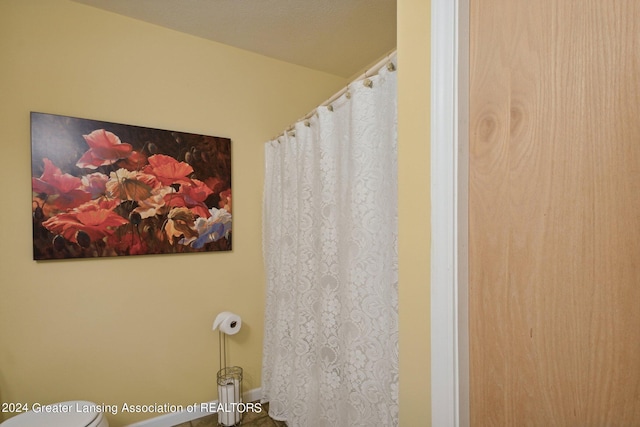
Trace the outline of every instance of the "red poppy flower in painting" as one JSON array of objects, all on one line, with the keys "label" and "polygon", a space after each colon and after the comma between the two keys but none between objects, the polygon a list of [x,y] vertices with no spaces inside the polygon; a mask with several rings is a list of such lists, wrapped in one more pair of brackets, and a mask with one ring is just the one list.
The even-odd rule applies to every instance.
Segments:
[{"label": "red poppy flower in painting", "polygon": [[190,181],[187,177],[193,172],[193,168],[188,164],[184,162],[180,162],[169,156],[160,154],[156,154],[148,158],[149,166],[145,167],[144,172],[156,176],[159,181],[164,185],[170,185],[176,183],[186,183]]},{"label": "red poppy flower in painting", "polygon": [[68,174],[63,174],[59,168],[55,166],[53,162],[47,158],[43,158],[44,170],[40,178],[32,178],[33,191],[36,193],[42,193],[51,195],[69,192],[78,188],[81,184],[81,179]]},{"label": "red poppy flower in painting", "polygon": [[53,233],[62,235],[66,239],[77,244],[77,235],[79,231],[86,233],[92,241],[96,241],[106,236],[113,234],[116,228],[125,224],[129,224],[127,220],[110,210],[101,208],[93,203],[87,203],[79,209],[66,213],[61,213],[43,222],[43,226]]},{"label": "red poppy flower in painting", "polygon": [[176,193],[172,193],[165,196],[165,202],[168,206],[175,207],[186,207],[191,209],[197,216],[208,218],[211,214],[208,207],[204,203],[208,196],[213,193],[209,187],[201,181],[192,179],[190,183],[185,183],[180,186],[180,190]]},{"label": "red poppy flower in painting", "polygon": [[143,153],[139,151],[132,151],[130,155],[126,159],[122,159],[118,162],[118,166],[126,169],[130,171],[135,171],[140,170],[148,163],[147,156]]},{"label": "red poppy flower in painting", "polygon": [[[98,209],[107,210],[113,210],[119,205],[121,201],[117,199],[110,199],[103,197],[90,202]],[[89,207],[88,203],[87,206],[83,205],[78,208],[80,210],[86,210],[93,209],[93,207]]]},{"label": "red poppy flower in painting", "polygon": [[204,202],[208,196],[213,193],[211,189],[205,184],[201,181],[194,179],[190,183],[181,185],[179,193],[183,194],[190,200],[194,202]]},{"label": "red poppy flower in painting", "polygon": [[96,169],[101,166],[110,165],[121,159],[125,159],[131,155],[133,148],[130,144],[122,143],[119,137],[114,134],[103,129],[98,129],[83,137],[91,148],[77,161],[76,166],[83,168]]},{"label": "red poppy flower in painting", "polygon": [[90,193],[82,190],[74,190],[67,193],[57,195],[55,198],[51,198],[47,199],[47,202],[52,205],[55,209],[63,211],[65,210],[72,209],[86,202],[90,201],[92,197]]},{"label": "red poppy flower in painting", "polygon": [[82,184],[82,180],[69,174],[63,173],[52,161],[47,158],[43,158],[44,170],[40,178],[32,177],[32,188],[34,193],[43,194],[47,194],[47,203],[61,210],[72,208],[80,205],[90,200],[91,194],[81,189]]}]

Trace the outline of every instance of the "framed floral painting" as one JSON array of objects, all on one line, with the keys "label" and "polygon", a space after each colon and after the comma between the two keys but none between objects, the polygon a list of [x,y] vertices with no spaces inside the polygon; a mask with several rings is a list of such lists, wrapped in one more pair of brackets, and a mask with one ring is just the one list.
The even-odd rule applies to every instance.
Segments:
[{"label": "framed floral painting", "polygon": [[232,250],[231,141],[227,138],[164,130],[41,113],[31,113],[33,252],[34,260],[221,251]]}]

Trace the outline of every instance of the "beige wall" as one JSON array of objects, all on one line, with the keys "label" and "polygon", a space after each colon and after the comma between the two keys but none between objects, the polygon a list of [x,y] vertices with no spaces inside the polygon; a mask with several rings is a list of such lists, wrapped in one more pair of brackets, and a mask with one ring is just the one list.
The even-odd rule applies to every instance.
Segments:
[{"label": "beige wall", "polygon": [[402,427],[427,426],[431,424],[430,361],[430,290],[429,286],[430,264],[430,157],[429,153],[430,75],[430,0],[398,0],[398,75],[399,177],[399,255],[400,299],[400,423]]},{"label": "beige wall", "polygon": [[[216,313],[228,309],[241,313],[245,322],[242,332],[231,339],[231,361],[245,368],[245,389],[259,388],[264,304],[263,271],[261,252],[262,143],[346,84],[345,80],[287,64],[63,0],[1,0],[0,5],[0,145],[5,161],[0,170],[0,180],[5,184],[0,219],[4,231],[0,244],[0,402],[47,402],[81,398],[109,404],[166,402],[182,404],[215,399],[214,380],[218,365],[217,335],[209,329]],[[229,137],[233,139],[234,252],[35,263],[31,258],[29,110]],[[407,427],[430,425],[429,322],[429,1],[398,0],[400,219],[400,424]],[[146,416],[119,415],[109,420],[116,427]]]},{"label": "beige wall", "polygon": [[[263,143],[347,83],[343,79],[263,57],[64,0],[1,0],[0,7],[0,147],[4,161],[0,171],[4,191],[0,219],[3,231],[0,241],[0,402],[48,402],[82,398],[101,403],[163,403],[186,404],[216,399],[215,374],[218,369],[218,335],[210,330],[215,314],[228,309],[243,315],[244,329],[230,340],[230,361],[245,368],[245,389],[259,388],[263,327],[264,283],[261,250],[261,215],[263,159]],[[49,262],[32,262],[29,111],[44,112],[228,137],[233,140],[234,250],[230,253],[152,256]],[[108,417],[112,425],[119,426],[150,415]]]}]

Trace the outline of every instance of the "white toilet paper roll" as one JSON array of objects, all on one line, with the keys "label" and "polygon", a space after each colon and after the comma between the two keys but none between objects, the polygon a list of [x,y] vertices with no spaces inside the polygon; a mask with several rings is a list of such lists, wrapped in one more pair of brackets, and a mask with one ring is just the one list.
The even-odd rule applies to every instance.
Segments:
[{"label": "white toilet paper roll", "polygon": [[218,314],[214,321],[213,326],[213,330],[218,329],[222,332],[228,335],[233,335],[239,332],[242,324],[241,317],[231,312],[224,311]]}]

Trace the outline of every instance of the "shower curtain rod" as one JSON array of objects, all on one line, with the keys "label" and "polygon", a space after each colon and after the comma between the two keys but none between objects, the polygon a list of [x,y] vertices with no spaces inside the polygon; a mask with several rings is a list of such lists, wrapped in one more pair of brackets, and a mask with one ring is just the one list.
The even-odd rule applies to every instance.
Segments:
[{"label": "shower curtain rod", "polygon": [[[393,49],[374,65],[366,70],[366,71],[354,79],[347,85],[311,111],[288,127],[274,138],[270,141],[278,141],[281,136],[294,130],[295,128],[295,124],[302,121],[306,121],[314,115],[316,114],[318,108],[329,106],[348,91],[350,85],[355,82],[363,81],[365,85],[371,86],[371,82],[367,79],[377,74],[381,68],[386,65],[390,71],[394,71],[396,67],[391,60],[392,56],[397,53],[397,49]],[[304,123],[308,126],[308,122]]]}]

